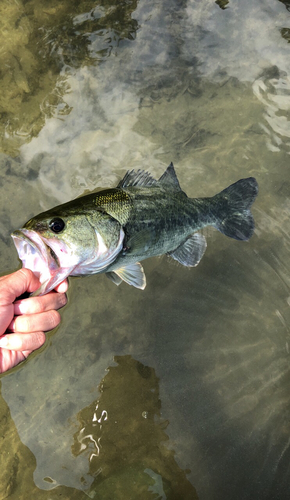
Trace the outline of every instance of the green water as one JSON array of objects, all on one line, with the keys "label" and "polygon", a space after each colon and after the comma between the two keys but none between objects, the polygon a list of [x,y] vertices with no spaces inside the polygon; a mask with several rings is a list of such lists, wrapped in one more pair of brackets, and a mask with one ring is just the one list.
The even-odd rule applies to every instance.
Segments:
[{"label": "green water", "polygon": [[52,2],[33,0],[12,2],[3,0],[0,6],[1,85],[0,158],[0,270],[3,275],[20,267],[10,234],[33,215],[97,187],[114,187],[128,168],[146,168],[157,178],[173,160],[181,186],[189,196],[210,196],[242,177],[256,176],[261,191],[253,207],[257,230],[249,242],[236,242],[211,229],[205,233],[209,247],[197,268],[188,270],[165,257],[144,261],[148,287],[143,292],[123,284],[118,288],[103,275],[69,281],[68,305],[63,309],[61,326],[47,335],[47,344],[16,368],[1,376],[0,423],[0,499],[71,499],[156,500],[285,499],[289,498],[290,412],[289,386],[290,302],[289,230],[290,198],[289,154],[290,150],[290,11],[289,3],[276,0],[183,1],[170,0],[152,1]]}]

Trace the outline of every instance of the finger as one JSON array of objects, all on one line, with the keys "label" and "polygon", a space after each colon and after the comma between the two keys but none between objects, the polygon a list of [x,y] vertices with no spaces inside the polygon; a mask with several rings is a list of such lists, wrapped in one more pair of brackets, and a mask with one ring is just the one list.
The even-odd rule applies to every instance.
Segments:
[{"label": "finger", "polygon": [[61,318],[59,313],[55,310],[48,311],[35,314],[30,314],[17,316],[13,319],[8,328],[8,331],[15,332],[20,332],[27,333],[40,331],[48,331],[54,328],[59,325]]},{"label": "finger", "polygon": [[33,351],[19,351],[4,349],[0,349],[0,373],[3,373],[12,368],[27,358],[27,356]]},{"label": "finger", "polygon": [[68,281],[67,279],[65,280],[61,283],[55,287],[56,292],[61,293],[66,293],[68,289]]},{"label": "finger", "polygon": [[39,332],[28,333],[30,334],[24,333],[18,333],[5,335],[0,338],[0,348],[4,348],[9,350],[20,351],[30,351],[23,355],[27,356],[30,352],[39,348],[45,343],[46,338],[44,332],[38,331]]},{"label": "finger", "polygon": [[12,303],[18,297],[27,291],[32,292],[38,289],[40,285],[38,278],[34,275],[32,271],[28,269],[22,268],[16,272],[6,276],[0,277],[1,290],[0,305],[4,305]]},{"label": "finger", "polygon": [[65,294],[63,293],[50,292],[50,293],[42,296],[32,297],[25,299],[19,300],[14,303],[14,315],[19,316],[17,315],[30,314],[35,314],[48,311],[54,309],[59,309],[67,303],[67,299]]}]

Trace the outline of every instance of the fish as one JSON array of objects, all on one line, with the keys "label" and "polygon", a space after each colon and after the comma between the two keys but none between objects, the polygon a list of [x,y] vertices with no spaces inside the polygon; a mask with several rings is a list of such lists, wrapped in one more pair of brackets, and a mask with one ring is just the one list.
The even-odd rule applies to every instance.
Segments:
[{"label": "fish", "polygon": [[23,267],[31,269],[39,279],[41,286],[33,295],[43,295],[54,289],[57,285],[69,276],[84,276],[93,274],[104,273],[118,286],[122,281],[143,291],[147,283],[143,267],[140,262],[150,257],[166,254],[186,267],[195,267],[201,260],[207,245],[205,237],[200,231],[207,226],[212,226],[228,237],[238,240],[249,240],[254,231],[254,220],[250,209],[258,193],[258,184],[254,177],[241,179],[212,197],[189,198],[180,185],[172,162],[157,181],[149,172],[140,169],[128,171],[115,188],[105,189],[85,195],[41,213],[27,221],[22,228],[13,232],[12,237]]}]

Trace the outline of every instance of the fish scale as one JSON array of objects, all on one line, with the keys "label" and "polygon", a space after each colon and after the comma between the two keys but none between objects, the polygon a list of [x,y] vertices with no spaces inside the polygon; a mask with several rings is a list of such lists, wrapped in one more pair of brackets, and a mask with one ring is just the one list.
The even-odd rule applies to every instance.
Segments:
[{"label": "fish scale", "polygon": [[121,224],[125,224],[127,221],[131,212],[133,203],[131,198],[128,193],[122,190],[118,189],[111,189],[104,191],[100,192],[95,198],[95,205],[98,209],[102,210],[118,220]]}]

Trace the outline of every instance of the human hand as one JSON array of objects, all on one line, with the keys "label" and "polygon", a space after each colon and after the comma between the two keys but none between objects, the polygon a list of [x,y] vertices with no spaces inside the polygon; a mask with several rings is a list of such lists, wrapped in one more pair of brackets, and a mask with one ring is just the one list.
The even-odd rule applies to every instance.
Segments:
[{"label": "human hand", "polygon": [[23,268],[18,271],[6,276],[0,277],[0,373],[7,371],[25,359],[33,351],[41,347],[44,343],[46,338],[44,332],[55,328],[60,322],[60,316],[57,310],[64,306],[67,301],[65,293],[68,288],[68,284],[67,280],[59,284],[54,291],[42,296],[25,298],[15,301],[16,298],[21,296],[25,292],[31,293],[39,288],[40,283],[37,277],[28,269]]}]

